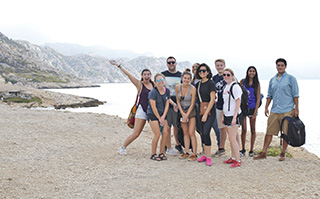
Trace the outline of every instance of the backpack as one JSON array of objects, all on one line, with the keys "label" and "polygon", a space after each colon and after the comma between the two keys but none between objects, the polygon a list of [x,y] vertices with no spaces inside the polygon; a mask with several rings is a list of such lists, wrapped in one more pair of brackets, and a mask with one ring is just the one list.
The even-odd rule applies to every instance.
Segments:
[{"label": "backpack", "polygon": [[[249,95],[247,89],[243,86],[238,83],[233,83],[230,88],[230,93],[234,100],[235,98],[232,91],[234,85],[237,84],[239,85],[242,91],[241,99],[241,103],[240,105],[241,111],[243,115],[243,116],[247,116],[249,111],[248,108],[248,103]],[[230,105],[230,99],[229,101],[229,107]]]},{"label": "backpack", "polygon": [[[303,122],[298,118],[300,117],[291,117],[287,116],[282,119],[280,130],[281,134],[281,138],[282,138],[290,145],[294,147],[298,147],[303,145],[304,143],[305,145],[305,126]],[[289,120],[288,129],[287,135],[283,134],[282,131],[282,126],[285,120]]]}]

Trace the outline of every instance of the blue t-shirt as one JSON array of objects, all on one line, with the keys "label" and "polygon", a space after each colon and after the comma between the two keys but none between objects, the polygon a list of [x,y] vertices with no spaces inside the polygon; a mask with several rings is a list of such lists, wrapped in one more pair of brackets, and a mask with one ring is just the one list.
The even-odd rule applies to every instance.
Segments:
[{"label": "blue t-shirt", "polygon": [[285,73],[280,76],[279,81],[277,77],[279,75],[277,74],[270,80],[269,85],[267,98],[271,98],[273,101],[271,112],[276,113],[286,113],[294,109],[295,108],[294,99],[292,98],[299,97],[299,90],[297,81],[295,77],[285,72]]},{"label": "blue t-shirt", "polygon": [[212,79],[213,80],[215,84],[216,90],[218,97],[218,101],[216,103],[216,108],[220,110],[224,109],[223,108],[223,92],[224,88],[227,83],[224,80],[223,76],[220,76],[217,74],[213,76]]},{"label": "blue t-shirt", "polygon": [[149,101],[147,109],[147,114],[152,114],[154,115],[153,111],[150,104],[150,99],[155,100],[156,102],[156,107],[160,116],[162,116],[164,112],[165,106],[167,100],[170,99],[170,90],[168,88],[164,87],[166,91],[165,92],[163,95],[160,94],[156,86],[149,92],[148,97]]}]

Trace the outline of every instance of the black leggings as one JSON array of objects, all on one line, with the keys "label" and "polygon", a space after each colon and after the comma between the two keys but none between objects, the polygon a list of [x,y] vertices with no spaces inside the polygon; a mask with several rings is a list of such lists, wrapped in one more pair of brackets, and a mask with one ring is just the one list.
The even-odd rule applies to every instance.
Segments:
[{"label": "black leggings", "polygon": [[211,129],[216,118],[216,109],[215,105],[214,105],[211,110],[211,115],[207,117],[207,118],[206,122],[201,122],[202,116],[201,117],[198,113],[197,116],[199,116],[200,123],[199,126],[201,128],[199,128],[201,136],[201,140],[204,145],[207,146],[211,146],[211,140],[210,135]]}]

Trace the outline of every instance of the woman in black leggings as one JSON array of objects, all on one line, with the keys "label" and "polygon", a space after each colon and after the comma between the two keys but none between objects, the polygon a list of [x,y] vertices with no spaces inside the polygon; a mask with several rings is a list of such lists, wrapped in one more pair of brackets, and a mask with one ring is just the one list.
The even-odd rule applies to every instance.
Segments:
[{"label": "woman in black leggings", "polygon": [[197,98],[201,107],[201,103],[207,103],[206,110],[202,114],[200,110],[199,116],[201,121],[200,125],[201,137],[203,145],[204,153],[202,157],[198,159],[198,162],[206,162],[207,167],[212,165],[210,156],[211,150],[211,142],[210,133],[212,125],[215,120],[216,116],[215,100],[216,92],[216,88],[214,83],[211,79],[212,75],[211,71],[208,65],[203,63],[199,65],[198,69],[196,74],[198,79],[202,79],[196,84],[197,94]]}]

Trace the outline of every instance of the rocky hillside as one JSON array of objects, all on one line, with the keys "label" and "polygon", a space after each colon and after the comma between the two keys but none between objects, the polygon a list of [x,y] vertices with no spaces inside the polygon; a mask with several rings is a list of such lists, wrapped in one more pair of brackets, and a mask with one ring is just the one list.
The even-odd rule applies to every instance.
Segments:
[{"label": "rocky hillside", "polygon": [[[116,67],[111,65],[107,57],[111,57],[107,53],[105,57],[81,54],[70,56],[62,54],[47,46],[42,47],[37,45],[32,44],[26,41],[19,41],[11,40],[0,32],[0,74],[5,81],[14,84],[24,85],[39,88],[75,87],[84,86],[92,86],[87,82],[98,83],[106,83],[129,82],[128,78]],[[159,58],[153,57],[142,56],[131,59],[127,58],[121,58],[117,60],[136,77],[140,77],[140,72],[145,68],[150,69],[153,74],[167,69],[166,64],[166,57]],[[177,69],[182,71],[187,67],[191,67],[191,62],[179,62]]]},{"label": "rocky hillside", "polygon": [[[0,72],[1,78],[5,79],[5,83],[17,84],[23,86],[27,86],[37,88],[50,88],[73,87],[79,87],[92,86],[92,83],[84,81],[75,76],[70,73],[66,72],[60,63],[61,59],[59,57],[60,54],[50,49],[42,48],[25,41],[15,41],[8,38],[0,32]],[[56,66],[52,65],[56,63]]]}]

